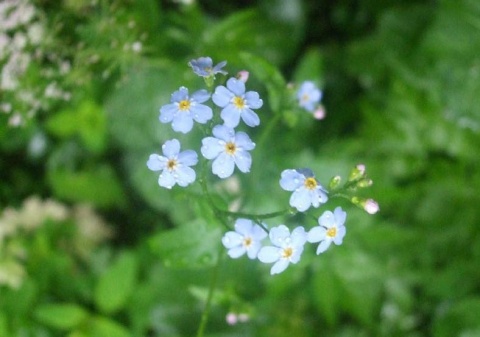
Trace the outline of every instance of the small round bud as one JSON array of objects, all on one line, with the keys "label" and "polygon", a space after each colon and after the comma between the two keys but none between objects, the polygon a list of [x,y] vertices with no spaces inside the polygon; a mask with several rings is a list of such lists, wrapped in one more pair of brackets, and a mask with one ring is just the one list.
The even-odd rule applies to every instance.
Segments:
[{"label": "small round bud", "polygon": [[379,210],[379,206],[377,202],[372,199],[368,199],[363,203],[363,207],[366,212],[370,214],[374,214],[378,212]]},{"label": "small round bud", "polygon": [[236,78],[245,83],[248,81],[249,76],[249,72],[244,70],[238,72]]},{"label": "small round bud", "polygon": [[357,187],[362,188],[370,187],[373,183],[374,182],[370,179],[362,179],[357,183]]},{"label": "small round bud", "polygon": [[363,164],[360,164],[355,167],[355,169],[354,167],[350,173],[348,180],[350,181],[354,181],[364,177],[365,173],[365,167]]},{"label": "small round bud", "polygon": [[340,185],[341,181],[341,177],[339,176],[335,176],[330,180],[329,184],[329,188],[333,190],[334,189],[335,189]]},{"label": "small round bud", "polygon": [[324,107],[319,105],[313,113],[314,118],[318,120],[320,120],[324,119],[326,115],[326,111]]},{"label": "small round bud", "polygon": [[230,325],[234,325],[238,323],[238,317],[235,313],[229,312],[226,316],[226,322]]}]

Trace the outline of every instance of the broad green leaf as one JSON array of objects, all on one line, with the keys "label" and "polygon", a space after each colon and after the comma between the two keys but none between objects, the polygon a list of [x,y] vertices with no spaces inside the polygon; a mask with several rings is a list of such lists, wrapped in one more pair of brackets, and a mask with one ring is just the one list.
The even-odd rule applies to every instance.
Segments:
[{"label": "broad green leaf", "polygon": [[75,304],[67,303],[62,304],[45,304],[41,305],[35,309],[34,314],[35,319],[41,323],[53,328],[64,330],[69,330],[74,328],[83,323],[88,318],[89,314],[85,309]]},{"label": "broad green leaf", "polygon": [[103,273],[99,279],[95,289],[94,295],[95,302],[100,311],[108,314],[116,312],[122,308],[130,296],[135,285],[138,271],[138,266],[135,256],[129,252],[125,252],[120,255],[110,267]]},{"label": "broad green leaf", "polygon": [[131,337],[131,335],[127,329],[123,326],[116,322],[108,318],[100,317],[95,317],[90,323],[90,328],[89,332],[90,332],[89,336],[92,337]]},{"label": "broad green leaf", "polygon": [[248,67],[251,72],[261,81],[262,81],[267,88],[269,97],[268,100],[271,108],[274,113],[280,113],[280,109],[282,108],[282,104],[285,100],[286,90],[287,87],[285,79],[278,68],[264,59],[255,55],[246,53],[241,53],[240,55],[242,60]]},{"label": "broad green leaf", "polygon": [[49,182],[55,194],[58,198],[76,202],[89,202],[102,207],[116,206],[123,205],[125,201],[125,196],[119,181],[113,169],[105,165],[100,165],[95,168],[77,172],[65,170],[56,170],[49,172]]},{"label": "broad green leaf", "polygon": [[337,278],[330,268],[325,268],[322,270],[317,270],[312,280],[311,284],[313,295],[312,300],[318,312],[326,321],[331,326],[335,326],[337,323],[341,313],[339,303],[340,296],[343,296],[339,287]]},{"label": "broad green leaf", "polygon": [[302,82],[307,80],[315,82],[319,86],[321,86],[323,81],[323,56],[318,48],[312,48],[307,51],[300,60],[295,70],[293,77],[294,82],[298,84]]},{"label": "broad green leaf", "polygon": [[192,221],[177,228],[158,234],[151,239],[150,243],[152,250],[160,256],[166,266],[174,268],[200,268],[214,265],[218,257],[218,248],[220,244],[221,233],[221,229],[212,224],[208,224],[203,220],[198,219]]}]

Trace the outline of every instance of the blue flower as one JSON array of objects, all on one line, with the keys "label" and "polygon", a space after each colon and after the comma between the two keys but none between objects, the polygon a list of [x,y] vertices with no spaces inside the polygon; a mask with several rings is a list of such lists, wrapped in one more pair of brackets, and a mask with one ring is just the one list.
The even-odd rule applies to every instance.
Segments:
[{"label": "blue flower", "polygon": [[316,86],[313,82],[309,81],[304,81],[297,92],[297,98],[299,102],[299,106],[311,112],[313,112],[321,99],[322,94],[320,90]]},{"label": "blue flower", "polygon": [[159,120],[163,123],[168,123],[172,122],[172,129],[178,132],[187,133],[193,128],[193,120],[203,124],[212,118],[212,109],[206,105],[200,104],[210,99],[210,94],[205,90],[200,90],[194,93],[189,98],[188,89],[184,87],[180,87],[179,90],[174,92],[171,97],[171,103],[161,106]]},{"label": "blue flower", "polygon": [[310,206],[318,207],[323,203],[327,202],[328,199],[326,190],[319,183],[310,169],[289,169],[283,171],[281,174],[280,184],[283,189],[289,191],[293,191],[290,200],[290,205],[299,211],[302,212],[306,211]]},{"label": "blue flower", "polygon": [[249,151],[254,149],[255,145],[246,133],[242,132],[235,133],[233,129],[223,125],[218,125],[213,128],[213,135],[216,137],[207,137],[202,140],[201,152],[205,158],[212,160],[213,158],[212,172],[221,178],[226,178],[232,175],[236,165],[241,172],[246,173],[250,171],[252,160]]},{"label": "blue flower", "polygon": [[336,207],[333,213],[330,211],[325,211],[318,219],[319,226],[313,228],[308,232],[307,241],[313,243],[320,242],[316,252],[317,255],[327,250],[332,242],[337,245],[341,245],[346,232],[346,228],[344,225],[346,218],[346,212],[343,211],[341,207]]},{"label": "blue flower", "polygon": [[199,160],[196,152],[192,150],[187,150],[180,153],[180,143],[177,139],[173,139],[165,142],[162,146],[163,156],[156,154],[151,154],[147,162],[147,167],[153,171],[162,171],[159,177],[158,182],[160,186],[170,189],[176,184],[180,186],[184,187],[194,182],[196,178],[196,172],[188,166],[195,166]]},{"label": "blue flower", "polygon": [[261,247],[261,241],[268,235],[258,224],[254,224],[252,220],[244,219],[237,219],[235,226],[235,231],[230,231],[225,234],[222,239],[223,245],[228,249],[228,255],[232,258],[238,258],[246,253],[250,259],[255,259]]},{"label": "blue flower", "polygon": [[235,128],[239,123],[241,117],[245,124],[251,127],[259,126],[260,120],[257,114],[251,109],[257,109],[263,106],[263,102],[258,93],[254,91],[245,92],[245,82],[235,78],[230,78],[227,82],[227,87],[223,86],[217,86],[212,97],[213,102],[218,106],[222,108],[221,115],[225,125],[231,128]]},{"label": "blue flower", "polygon": [[299,262],[303,249],[305,243],[307,239],[307,234],[303,227],[298,227],[293,230],[291,234],[288,228],[284,225],[280,225],[270,230],[269,235],[270,240],[273,246],[268,246],[262,247],[258,253],[258,259],[264,263],[274,263],[270,271],[271,275],[277,274],[283,272],[288,266],[291,263],[295,264]]},{"label": "blue flower", "polygon": [[205,77],[209,77],[213,76],[218,73],[225,74],[226,76],[227,72],[221,69],[227,64],[226,60],[221,62],[215,66],[213,66],[213,60],[209,57],[200,57],[200,58],[192,60],[187,64],[193,69],[194,73],[200,76]]}]

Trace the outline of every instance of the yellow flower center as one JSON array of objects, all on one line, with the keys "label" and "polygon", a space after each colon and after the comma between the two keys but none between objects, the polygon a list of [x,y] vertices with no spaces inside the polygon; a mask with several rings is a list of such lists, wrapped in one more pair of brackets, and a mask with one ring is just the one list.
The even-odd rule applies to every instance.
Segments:
[{"label": "yellow flower center", "polygon": [[337,228],[335,227],[331,227],[333,228],[329,228],[327,231],[326,235],[332,238],[334,238],[335,237],[337,232]]},{"label": "yellow flower center", "polygon": [[293,254],[293,249],[290,247],[286,247],[288,248],[284,248],[282,254],[282,258],[286,258],[286,259],[290,258]]},{"label": "yellow flower center", "polygon": [[177,161],[174,159],[170,159],[167,163],[167,169],[171,171],[176,169],[177,165]]},{"label": "yellow flower center", "polygon": [[317,182],[315,178],[311,177],[310,177],[305,180],[304,185],[307,189],[312,190],[314,190],[317,186]]},{"label": "yellow flower center", "polygon": [[301,101],[304,102],[308,102],[309,100],[309,95],[307,94],[303,94],[301,98]]},{"label": "yellow flower center", "polygon": [[234,143],[230,142],[227,142],[225,146],[225,150],[227,154],[231,155],[235,154],[236,150],[236,145]]},{"label": "yellow flower center", "polygon": [[250,247],[252,243],[252,239],[249,237],[245,237],[243,241],[243,245],[248,248]]},{"label": "yellow flower center", "polygon": [[237,109],[244,109],[245,107],[245,101],[242,97],[236,96],[233,99],[233,103]]},{"label": "yellow flower center", "polygon": [[189,100],[183,100],[179,102],[179,109],[182,111],[186,111],[190,109],[190,105],[191,105]]}]

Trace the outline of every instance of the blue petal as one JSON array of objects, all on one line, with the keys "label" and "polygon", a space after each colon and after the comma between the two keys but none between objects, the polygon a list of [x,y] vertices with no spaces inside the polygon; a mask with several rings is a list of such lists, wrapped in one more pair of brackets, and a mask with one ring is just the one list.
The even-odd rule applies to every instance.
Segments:
[{"label": "blue petal", "polygon": [[188,90],[187,88],[182,86],[182,87],[179,88],[179,90],[174,92],[171,96],[171,102],[179,102],[183,100],[188,100]]},{"label": "blue petal", "polygon": [[299,262],[304,249],[303,245],[301,246],[297,246],[293,251],[293,253],[291,257],[290,258],[290,262],[291,262],[295,264]]},{"label": "blue petal", "polygon": [[270,271],[270,274],[273,275],[278,274],[282,272],[287,268],[289,264],[289,260],[285,259],[281,259],[273,265]]},{"label": "blue petal", "polygon": [[223,70],[220,69],[223,68],[227,63],[227,61],[223,61],[219,63],[213,68],[213,72],[214,74],[219,73],[221,73],[225,75],[227,74],[227,72]]},{"label": "blue petal", "polygon": [[288,228],[284,225],[280,225],[272,228],[269,233],[269,238],[273,245],[280,247],[284,247],[287,243],[290,237],[290,232]]},{"label": "blue petal", "polygon": [[335,218],[332,212],[330,211],[326,211],[319,217],[318,221],[319,225],[320,225],[327,228],[332,228],[334,225],[335,227]]},{"label": "blue petal", "polygon": [[255,240],[247,250],[247,254],[250,259],[254,259],[257,257],[258,253],[262,246],[261,246],[260,242],[256,241]]},{"label": "blue petal", "polygon": [[311,199],[310,195],[309,190],[303,187],[300,187],[292,193],[292,195],[290,199],[290,205],[293,207],[297,208],[298,211],[303,212],[307,210],[311,205]]},{"label": "blue petal", "polygon": [[245,124],[251,127],[255,127],[259,125],[260,124],[260,120],[257,114],[250,109],[248,108],[244,108],[241,114],[241,116],[242,120],[246,123]]},{"label": "blue petal", "polygon": [[297,227],[292,231],[291,238],[292,245],[296,246],[294,247],[299,247],[304,245],[307,240],[307,234],[302,226],[298,226],[300,227]]},{"label": "blue petal", "polygon": [[252,237],[256,240],[260,241],[267,237],[268,234],[267,233],[264,229],[257,224],[255,224],[252,230]]},{"label": "blue petal", "polygon": [[316,254],[318,255],[326,251],[329,247],[331,243],[331,240],[325,239],[327,240],[322,241],[319,245],[317,249]]},{"label": "blue petal", "polygon": [[212,99],[215,104],[220,107],[224,107],[228,104],[229,104],[231,100],[234,96],[234,94],[225,87],[223,86],[217,86],[213,95],[212,94]]},{"label": "blue petal", "polygon": [[234,162],[233,158],[229,155],[225,153],[222,153],[213,161],[212,166],[212,172],[218,176],[223,179],[224,178],[230,177],[233,173],[235,165]]},{"label": "blue petal", "polygon": [[237,219],[235,223],[235,231],[245,236],[250,236],[252,233],[252,229],[253,225],[252,221],[248,219],[244,219],[240,218],[241,219]]},{"label": "blue petal", "polygon": [[253,143],[247,134],[243,132],[237,132],[235,135],[235,143],[238,148],[241,148],[248,151],[253,150],[255,147],[255,143]]},{"label": "blue petal", "polygon": [[207,159],[212,159],[216,158],[219,154],[223,152],[225,148],[225,146],[224,142],[219,140],[219,139],[212,137],[207,137],[202,140],[201,154]]},{"label": "blue petal", "polygon": [[147,166],[150,170],[155,171],[163,170],[166,166],[168,159],[162,156],[160,156],[156,154],[151,154],[147,162]]},{"label": "blue petal", "polygon": [[238,80],[235,78],[230,78],[227,82],[227,87],[230,91],[234,93],[235,96],[242,96],[245,92],[245,83],[242,81]]},{"label": "blue petal", "polygon": [[334,211],[334,214],[336,221],[337,226],[340,226],[344,224],[345,222],[347,213],[340,207],[336,207]]},{"label": "blue petal", "polygon": [[227,126],[223,125],[218,125],[213,128],[212,132],[215,137],[226,142],[232,141],[233,140],[235,135],[235,131],[231,128]]},{"label": "blue petal", "polygon": [[243,240],[243,236],[235,232],[232,231],[228,231],[222,238],[222,244],[223,244],[225,248],[230,249],[237,246],[242,245]]},{"label": "blue petal", "polygon": [[175,115],[178,111],[178,106],[172,103],[162,106],[160,110],[160,114],[159,118],[160,122],[164,123],[168,123],[172,121]]},{"label": "blue petal", "polygon": [[280,185],[284,190],[289,191],[293,191],[299,188],[303,183],[305,179],[302,175],[295,170],[289,169],[285,170],[281,173]]},{"label": "blue petal", "polygon": [[193,117],[198,123],[200,123],[204,124],[213,117],[212,109],[209,107],[205,105],[201,104],[197,104],[192,106],[190,110]]},{"label": "blue petal", "polygon": [[175,131],[180,132],[185,134],[192,130],[193,124],[193,120],[189,113],[181,112],[175,116],[173,121],[172,124],[172,129]]},{"label": "blue petal", "polygon": [[198,156],[196,152],[192,150],[186,150],[178,154],[177,158],[180,164],[187,166],[192,166],[197,164],[198,160]]},{"label": "blue petal", "polygon": [[174,178],[176,178],[176,183],[177,181],[178,185],[184,187],[194,182],[196,178],[196,172],[191,168],[187,166],[183,166],[176,169],[175,173]]},{"label": "blue petal", "polygon": [[237,127],[240,121],[240,111],[232,104],[228,104],[221,112],[221,117],[227,127],[233,128]]},{"label": "blue petal", "polygon": [[346,229],[345,226],[342,226],[337,228],[337,232],[335,238],[333,238],[333,242],[337,245],[341,245],[343,241],[343,239],[346,233]]},{"label": "blue petal", "polygon": [[170,189],[174,186],[176,182],[174,177],[173,174],[166,170],[164,170],[160,175],[158,181],[159,185],[168,189]]},{"label": "blue petal", "polygon": [[241,246],[237,246],[237,247],[232,248],[228,251],[228,255],[233,259],[238,258],[245,254],[246,250],[245,247]]},{"label": "blue petal", "polygon": [[169,159],[170,159],[177,156],[180,150],[180,142],[176,139],[166,141],[162,146],[163,155]]},{"label": "blue petal", "polygon": [[279,260],[281,256],[282,249],[277,247],[269,246],[264,246],[266,247],[262,247],[258,253],[257,257],[261,262],[266,263],[272,263]]},{"label": "blue petal", "polygon": [[247,105],[252,109],[256,109],[261,108],[263,104],[263,100],[261,99],[260,98],[258,93],[254,91],[250,91],[245,94],[245,100],[247,101]]},{"label": "blue petal", "polygon": [[198,102],[199,103],[203,103],[209,99],[210,97],[210,95],[207,90],[203,89],[202,90],[196,91],[196,92],[192,94],[192,101]]},{"label": "blue petal", "polygon": [[310,230],[307,235],[307,241],[311,243],[319,242],[325,239],[326,237],[327,230],[323,227],[319,226],[316,226],[311,229]]},{"label": "blue petal", "polygon": [[251,165],[252,163],[252,159],[250,153],[246,151],[241,150],[237,150],[235,154],[234,159],[235,163],[241,172],[246,173],[250,172]]}]

